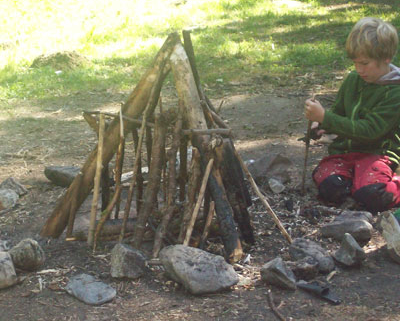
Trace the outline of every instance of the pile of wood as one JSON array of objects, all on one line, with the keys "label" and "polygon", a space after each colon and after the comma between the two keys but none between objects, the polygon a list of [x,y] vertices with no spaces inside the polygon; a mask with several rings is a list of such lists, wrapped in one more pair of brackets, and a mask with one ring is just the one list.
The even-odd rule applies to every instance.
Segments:
[{"label": "pile of wood", "polygon": [[[184,45],[177,33],[170,34],[152,63],[121,109],[119,117],[115,117],[104,129],[104,116],[96,117],[88,113],[85,117],[99,133],[99,143],[89,156],[78,175],[62,197],[41,231],[42,236],[59,237],[67,226],[67,237],[71,237],[76,212],[94,187],[94,199],[88,241],[95,245],[102,228],[114,207],[118,214],[122,188],[121,177],[126,135],[132,134],[135,145],[135,161],[123,218],[120,241],[124,238],[132,202],[136,196],[136,217],[134,222],[133,245],[137,248],[141,247],[146,229],[152,227],[155,231],[153,254],[155,258],[165,242],[189,244],[199,211],[203,210],[204,228],[199,245],[204,246],[212,216],[215,211],[226,259],[232,263],[242,257],[242,242],[254,243],[253,229],[247,208],[252,204],[243,173],[243,163],[235,149],[228,129],[202,90],[195,64],[194,54],[189,32],[183,31]],[[160,105],[160,93],[164,79],[172,71],[179,100],[178,106],[167,110]],[[108,166],[115,154],[115,186],[111,197],[108,177]],[[142,174],[142,147],[145,143],[149,171],[146,185]],[[96,224],[97,196],[101,186],[102,194],[102,211],[100,220]],[[284,230],[279,221],[275,221],[280,229]],[[192,154],[188,165],[188,150]],[[173,223],[178,229],[170,229]]]}]

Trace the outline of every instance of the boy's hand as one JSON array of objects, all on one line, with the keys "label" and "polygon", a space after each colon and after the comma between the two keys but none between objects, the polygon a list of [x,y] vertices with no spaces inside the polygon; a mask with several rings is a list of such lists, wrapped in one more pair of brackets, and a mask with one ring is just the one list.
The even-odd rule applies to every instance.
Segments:
[{"label": "boy's hand", "polygon": [[322,123],[324,118],[325,110],[318,100],[308,99],[307,99],[305,103],[304,113],[306,118],[312,121],[319,122],[317,123]]}]

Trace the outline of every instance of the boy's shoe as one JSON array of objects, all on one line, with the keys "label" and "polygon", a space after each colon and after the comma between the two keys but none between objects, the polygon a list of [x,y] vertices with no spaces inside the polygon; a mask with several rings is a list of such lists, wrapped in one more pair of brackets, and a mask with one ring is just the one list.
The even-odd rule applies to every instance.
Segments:
[{"label": "boy's shoe", "polygon": [[387,244],[387,249],[390,256],[395,262],[400,264],[400,226],[398,220],[394,216],[394,215],[387,211],[384,211],[381,216],[381,222],[380,222],[382,229],[382,234]]}]

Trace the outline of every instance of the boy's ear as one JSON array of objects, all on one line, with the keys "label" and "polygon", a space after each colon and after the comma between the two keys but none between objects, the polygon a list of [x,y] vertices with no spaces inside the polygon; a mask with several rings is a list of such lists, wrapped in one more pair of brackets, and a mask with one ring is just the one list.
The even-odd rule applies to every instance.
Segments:
[{"label": "boy's ear", "polygon": [[392,59],[387,58],[388,59],[386,59],[383,61],[387,64],[390,64],[392,60]]}]

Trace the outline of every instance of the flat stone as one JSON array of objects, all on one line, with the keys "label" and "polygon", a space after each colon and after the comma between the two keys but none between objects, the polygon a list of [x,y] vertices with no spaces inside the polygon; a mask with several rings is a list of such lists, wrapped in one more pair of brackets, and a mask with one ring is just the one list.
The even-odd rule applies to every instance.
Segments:
[{"label": "flat stone", "polygon": [[110,286],[104,283],[97,280],[92,276],[87,274],[80,274],[71,278],[68,283],[65,289],[70,294],[87,304],[92,305],[99,305],[113,300],[116,295],[116,290]]},{"label": "flat stone", "polygon": [[6,288],[11,286],[17,283],[18,279],[16,273],[10,254],[7,252],[0,251],[0,289]]},{"label": "flat stone", "polygon": [[284,184],[290,180],[289,169],[293,164],[290,159],[280,154],[273,153],[269,153],[253,161],[249,162],[248,169],[254,178],[256,182],[260,184],[264,182],[265,179],[274,178],[278,180]]},{"label": "flat stone", "polygon": [[341,241],[346,233],[351,234],[360,244],[364,245],[368,243],[372,236],[373,228],[371,224],[367,221],[363,219],[350,219],[348,220],[342,219],[336,220],[321,227],[320,231],[323,237],[329,238],[333,238],[339,241]]},{"label": "flat stone", "polygon": [[4,188],[2,189],[0,189],[0,211],[2,210],[9,209],[13,208],[16,204],[19,198],[18,194],[13,190],[12,189]]},{"label": "flat stone", "polygon": [[32,239],[24,239],[15,246],[9,250],[10,255],[15,266],[20,269],[28,271],[32,271],[37,270],[41,266],[42,266],[45,260],[45,254],[43,250],[38,243],[38,242]]},{"label": "flat stone", "polygon": [[79,167],[69,166],[46,166],[44,172],[45,176],[53,183],[56,185],[63,187],[68,187],[79,173],[80,172],[80,168]]},{"label": "flat stone", "polygon": [[9,177],[0,184],[0,189],[10,189],[14,191],[19,195],[17,196],[22,196],[28,193],[28,190],[19,182],[14,178],[13,177]]},{"label": "flat stone", "polygon": [[125,278],[134,279],[138,278],[144,274],[146,270],[146,266],[145,264],[146,258],[144,254],[138,250],[134,249],[128,245],[119,243],[115,246],[111,252],[111,276],[114,278]]},{"label": "flat stone", "polygon": [[292,262],[290,261],[285,264],[291,269],[295,276],[298,280],[306,280],[306,281],[314,279],[318,274],[319,270],[318,269],[318,261],[311,257],[305,257],[305,258]]},{"label": "flat stone", "polygon": [[335,252],[333,256],[335,260],[344,265],[349,266],[355,266],[360,265],[362,261],[366,259],[366,255],[364,251],[352,236],[352,235],[346,232],[343,239],[339,250]]},{"label": "flat stone", "polygon": [[260,271],[261,275],[261,279],[268,284],[274,285],[284,289],[295,290],[296,288],[296,279],[292,271],[287,267],[282,258],[278,257],[263,265]]},{"label": "flat stone", "polygon": [[318,268],[319,272],[324,273],[328,273],[334,269],[334,262],[332,258],[327,251],[320,246],[320,245],[313,241],[303,238],[295,238],[289,248],[289,254],[293,260],[300,260],[308,256],[314,258],[318,263]]},{"label": "flat stone", "polygon": [[370,223],[373,223],[373,216],[370,212],[366,211],[356,211],[344,210],[333,220],[336,221],[341,221],[358,220],[362,220],[366,221]]},{"label": "flat stone", "polygon": [[182,284],[187,290],[193,294],[198,294],[213,293],[228,289],[239,282],[239,278],[233,267],[227,263],[222,256],[215,255],[196,248],[180,245],[174,245],[165,247],[159,252],[159,257],[169,276],[177,282]]}]

